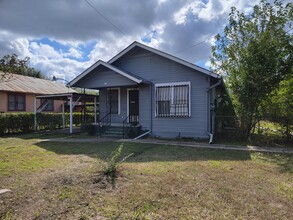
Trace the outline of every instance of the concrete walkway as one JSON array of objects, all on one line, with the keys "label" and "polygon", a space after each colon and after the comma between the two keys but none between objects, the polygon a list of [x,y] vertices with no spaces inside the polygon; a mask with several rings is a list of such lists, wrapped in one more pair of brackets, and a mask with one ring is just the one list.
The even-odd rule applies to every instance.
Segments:
[{"label": "concrete walkway", "polygon": [[117,141],[117,139],[115,138],[100,138],[96,137],[90,138],[67,138],[61,137],[63,138],[53,138],[43,139],[39,139],[39,141],[43,141],[60,142],[70,142],[87,143],[98,143],[98,142]]},{"label": "concrete walkway", "polygon": [[42,139],[38,140],[41,141],[64,142],[68,142],[91,143],[95,143],[111,141],[116,142],[121,142],[140,143],[160,145],[165,145],[178,146],[189,147],[209,149],[233,150],[244,151],[258,152],[281,153],[293,154],[293,148],[277,148],[267,147],[249,146],[251,145],[245,146],[232,145],[216,144],[209,144],[193,142],[181,142],[168,140],[146,139],[140,139],[136,140],[130,139],[125,139],[105,138],[101,138],[95,137],[93,138],[84,138],[80,139],[76,138],[60,138]]},{"label": "concrete walkway", "polygon": [[185,142],[169,141],[150,139],[142,139],[138,140],[126,139],[121,139],[123,140],[118,140],[118,142],[124,142],[141,143],[145,143],[161,145],[165,145],[180,146],[189,147],[200,148],[211,149],[232,150],[244,151],[259,152],[280,153],[282,153],[293,154],[293,148],[280,148],[266,147],[250,146],[252,145],[244,146],[232,145],[214,144],[210,144],[191,142]]}]

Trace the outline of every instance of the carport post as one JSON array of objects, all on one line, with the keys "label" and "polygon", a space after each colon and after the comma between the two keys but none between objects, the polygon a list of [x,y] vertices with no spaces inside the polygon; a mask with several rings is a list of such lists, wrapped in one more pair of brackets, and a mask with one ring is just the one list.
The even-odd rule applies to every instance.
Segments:
[{"label": "carport post", "polygon": [[72,97],[73,99],[72,95],[69,97],[70,101],[70,134],[72,134],[73,122],[73,118],[72,113],[73,115],[72,111],[73,113],[73,108]]},{"label": "carport post", "polygon": [[35,95],[34,100],[34,130],[37,131],[37,99]]},{"label": "carport post", "polygon": [[94,98],[94,124],[98,123],[97,122],[97,116],[96,115],[97,111],[96,104],[97,104],[96,99],[96,95]]}]

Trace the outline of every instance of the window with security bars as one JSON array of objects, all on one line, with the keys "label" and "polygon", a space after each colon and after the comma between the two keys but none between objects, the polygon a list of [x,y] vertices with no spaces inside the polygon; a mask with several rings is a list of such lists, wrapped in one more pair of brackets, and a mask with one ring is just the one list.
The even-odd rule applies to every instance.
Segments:
[{"label": "window with security bars", "polygon": [[178,83],[174,84],[162,84],[156,85],[156,116],[159,117],[189,117],[190,115],[189,109],[190,105],[190,83]]}]

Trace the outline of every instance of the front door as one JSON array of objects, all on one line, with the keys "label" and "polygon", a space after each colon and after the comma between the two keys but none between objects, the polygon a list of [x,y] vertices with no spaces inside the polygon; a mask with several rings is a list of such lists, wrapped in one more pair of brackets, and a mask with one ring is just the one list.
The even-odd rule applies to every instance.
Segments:
[{"label": "front door", "polygon": [[137,124],[139,121],[139,90],[135,89],[137,90],[129,90],[129,94],[128,92],[129,97],[129,101],[128,105],[129,109],[129,123]]}]

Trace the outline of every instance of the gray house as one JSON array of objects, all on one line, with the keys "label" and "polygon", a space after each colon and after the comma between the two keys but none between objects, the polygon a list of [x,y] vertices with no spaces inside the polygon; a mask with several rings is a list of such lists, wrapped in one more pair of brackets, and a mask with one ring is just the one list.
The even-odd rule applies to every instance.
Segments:
[{"label": "gray house", "polygon": [[82,73],[70,82],[70,86],[99,90],[99,102],[100,118],[101,122],[110,125],[139,126],[144,130],[149,131],[151,135],[170,138],[181,137],[208,138],[212,137],[213,127],[212,112],[217,86],[222,84],[222,80],[220,76],[205,69],[171,55],[147,46],[137,42],[134,42],[107,62],[100,60]]}]

